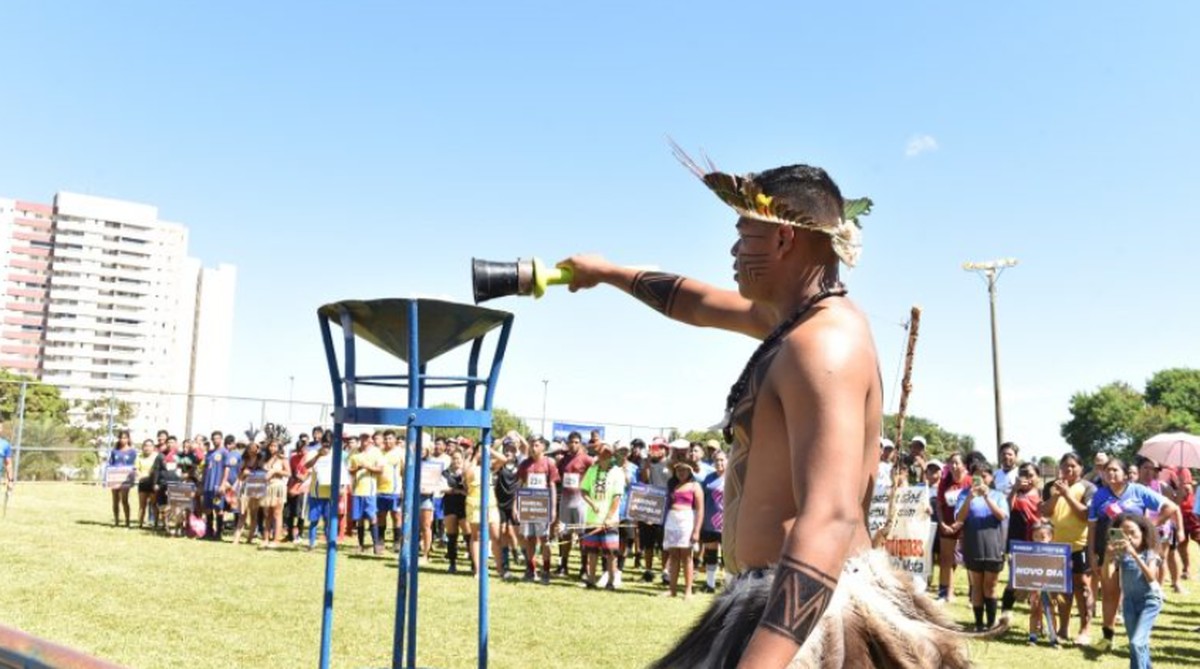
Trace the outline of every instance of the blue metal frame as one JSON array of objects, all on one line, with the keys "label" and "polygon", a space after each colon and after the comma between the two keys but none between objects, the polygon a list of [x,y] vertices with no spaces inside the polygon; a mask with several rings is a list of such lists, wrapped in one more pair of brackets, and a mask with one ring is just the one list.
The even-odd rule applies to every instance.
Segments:
[{"label": "blue metal frame", "polygon": [[[472,340],[467,376],[428,376],[420,355],[419,300],[407,300],[408,375],[355,375],[355,336],[351,314],[344,306],[337,309],[343,334],[344,371],[339,370],[329,316],[318,314],[334,397],[333,495],[340,497],[344,424],[406,425],[406,462],[404,474],[405,511],[402,521],[403,542],[399,558],[392,661],[392,669],[416,669],[418,609],[419,545],[417,519],[420,513],[419,468],[423,427],[481,428],[483,445],[490,443],[494,394],[513,322],[511,313],[504,318],[488,375],[482,378],[477,371],[485,333]],[[481,496],[479,583],[478,667],[483,668],[488,664],[489,542],[488,510],[491,496],[491,450],[484,445],[481,455]],[[326,517],[327,542],[319,669],[330,667],[338,525],[336,498]],[[407,388],[407,407],[358,407],[356,386],[361,385]],[[464,409],[424,409],[425,388],[465,387]],[[476,408],[476,393],[481,384],[485,390],[482,408]]]}]

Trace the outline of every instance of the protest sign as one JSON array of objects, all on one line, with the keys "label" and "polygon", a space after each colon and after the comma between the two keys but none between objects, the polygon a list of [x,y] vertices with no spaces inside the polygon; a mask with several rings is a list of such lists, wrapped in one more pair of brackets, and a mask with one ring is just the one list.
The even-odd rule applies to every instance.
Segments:
[{"label": "protest sign", "polygon": [[654,524],[662,524],[666,513],[667,503],[667,490],[662,487],[639,483],[632,483],[629,488],[627,517],[632,520]]},{"label": "protest sign", "polygon": [[445,466],[441,461],[422,461],[420,472],[420,492],[424,495],[431,495],[441,492],[447,487],[443,473]]},{"label": "protest sign", "polygon": [[123,489],[132,487],[135,481],[135,471],[133,466],[121,466],[113,465],[106,468],[105,479],[105,487],[109,489]]},{"label": "protest sign", "polygon": [[[930,512],[927,487],[907,486],[897,491],[895,502],[895,523],[885,537],[883,545],[889,556],[892,566],[910,573],[921,586],[929,581],[931,570],[932,547],[934,526],[930,521]],[[868,525],[872,536],[887,523],[890,483],[877,484],[869,510]]]},{"label": "protest sign", "polygon": [[195,484],[188,482],[182,482],[180,483],[167,483],[167,491],[168,507],[174,509],[191,510],[195,492]]},{"label": "protest sign", "polygon": [[521,523],[549,523],[551,517],[550,490],[542,488],[519,488],[516,497],[518,515]]},{"label": "protest sign", "polygon": [[1072,593],[1071,544],[1012,541],[1010,545],[1010,584],[1014,589],[1060,593]]},{"label": "protest sign", "polygon": [[260,499],[265,497],[267,488],[267,480],[266,473],[262,471],[256,471],[248,474],[244,488],[244,493],[248,499]]}]

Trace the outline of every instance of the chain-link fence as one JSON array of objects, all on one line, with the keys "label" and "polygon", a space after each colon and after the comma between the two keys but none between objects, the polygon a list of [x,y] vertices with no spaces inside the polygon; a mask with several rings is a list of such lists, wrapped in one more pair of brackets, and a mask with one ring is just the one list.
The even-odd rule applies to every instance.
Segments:
[{"label": "chain-link fence", "polygon": [[[136,447],[145,439],[154,439],[160,429],[182,441],[219,430],[243,440],[269,422],[286,428],[291,438],[314,427],[332,425],[332,403],[293,399],[156,392],[137,390],[113,392],[87,400],[63,400],[51,386],[34,380],[0,379],[0,436],[12,442],[14,471],[20,480],[99,481],[112,444],[121,430],[128,429]],[[551,436],[557,427],[570,426],[584,432],[597,428],[608,441],[673,436],[676,428],[588,419],[566,419],[548,416],[519,416],[530,432]],[[369,429],[380,426],[350,426],[354,429]]]}]

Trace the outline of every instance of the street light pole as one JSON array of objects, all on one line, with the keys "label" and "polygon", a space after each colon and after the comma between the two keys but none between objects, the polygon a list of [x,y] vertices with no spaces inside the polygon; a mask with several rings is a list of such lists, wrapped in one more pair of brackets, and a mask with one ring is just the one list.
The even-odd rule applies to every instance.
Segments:
[{"label": "street light pole", "polygon": [[996,282],[1004,269],[1016,266],[1019,262],[1014,258],[1008,258],[984,262],[968,262],[963,264],[963,270],[981,273],[988,286],[991,333],[991,344],[993,376],[997,462],[1000,457],[1000,446],[1004,443],[1000,375],[998,357],[998,340],[996,320]]},{"label": "street light pole", "polygon": [[546,426],[547,416],[547,412],[546,410],[547,404],[548,386],[549,380],[547,379],[542,379],[543,387],[543,402],[541,424],[542,422],[541,433],[544,436],[547,432]]}]

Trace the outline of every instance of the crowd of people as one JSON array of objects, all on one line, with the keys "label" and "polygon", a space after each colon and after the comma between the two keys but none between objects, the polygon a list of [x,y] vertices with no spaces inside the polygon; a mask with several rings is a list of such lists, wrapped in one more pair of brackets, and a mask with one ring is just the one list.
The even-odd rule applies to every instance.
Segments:
[{"label": "crowd of people", "polygon": [[[932,548],[938,601],[954,601],[953,573],[961,565],[968,572],[968,591],[977,632],[994,628],[998,614],[1010,620],[1017,598],[1029,601],[1028,643],[1038,644],[1053,619],[1055,639],[1089,646],[1098,613],[1101,649],[1112,648],[1118,618],[1123,618],[1132,658],[1149,663],[1149,633],[1168,590],[1179,593],[1191,574],[1189,542],[1200,541],[1193,473],[1140,457],[1132,464],[1099,452],[1089,472],[1079,454],[1066,453],[1047,482],[1035,464],[1021,461],[1017,444],[1004,443],[996,466],[980,453],[952,454],[943,461],[926,457],[926,440],[916,436],[902,456],[884,439],[879,476],[899,475],[927,488],[936,535]],[[563,441],[511,432],[488,444],[492,485],[487,512],[492,567],[500,578],[544,583],[577,575],[584,587],[619,589],[625,572],[639,572],[644,582],[662,581],[666,595],[691,597],[697,569],[703,569],[705,592],[718,587],[726,455],[718,441],[699,442],[634,439],[627,443],[572,433]],[[393,429],[344,436],[345,456],[338,495],[332,489],[332,431],[317,427],[288,444],[268,433],[244,440],[217,432],[182,442],[164,431],[135,449],[128,432],[121,432],[108,465],[133,468],[130,484],[112,489],[113,524],[132,526],[129,494],[137,488],[137,525],[218,542],[231,529],[233,543],[256,543],[267,549],[293,544],[311,551],[336,513],[339,542],[351,536],[360,552],[386,553],[400,551],[406,447]],[[419,514],[414,524],[422,565],[436,558],[451,573],[479,570],[483,445],[462,437],[434,439],[424,446],[419,467]],[[1054,596],[1052,618],[1038,596],[1005,586],[999,600],[995,593],[1013,540],[1069,544],[1073,593]],[[659,523],[629,518],[630,492],[637,483],[667,491],[666,505]],[[522,518],[518,496],[540,489],[549,501],[535,518]]]},{"label": "crowd of people", "polygon": [[[511,432],[488,444],[492,486],[488,499],[487,518],[493,569],[500,578],[549,584],[552,578],[578,577],[585,588],[619,589],[627,570],[640,571],[643,582],[661,581],[668,596],[692,596],[697,568],[704,571],[704,592],[715,592],[719,576],[725,454],[719,443],[636,439],[608,442],[594,432],[587,441],[576,431],[559,441]],[[391,551],[401,550],[406,450],[403,438],[393,429],[343,436],[344,456],[338,492],[333,491],[332,431],[317,426],[291,443],[267,431],[243,440],[217,431],[180,442],[164,429],[136,449],[127,430],[119,433],[107,467],[118,474],[111,489],[113,524],[133,527],[130,497],[137,490],[137,527],[219,542],[231,530],[233,544],[257,542],[266,550],[292,545],[311,551],[335,526],[341,543],[349,532],[359,551],[379,555]],[[424,446],[418,470],[419,515],[414,519],[421,564],[444,560],[447,571],[478,573],[483,503],[481,466],[484,445],[460,437],[432,439]],[[662,519],[631,519],[628,506],[635,483],[666,492]],[[549,498],[536,517],[523,518],[518,498],[527,494]]]},{"label": "crowd of people", "polygon": [[[1073,594],[1053,597],[1054,645],[1069,639],[1077,646],[1090,646],[1099,602],[1101,651],[1113,648],[1118,618],[1122,618],[1128,639],[1132,667],[1149,667],[1149,635],[1169,590],[1178,594],[1191,575],[1189,542],[1200,542],[1200,521],[1197,517],[1194,476],[1187,468],[1164,466],[1140,455],[1130,464],[1103,452],[1096,454],[1089,472],[1082,457],[1072,451],[1061,456],[1056,471],[1044,481],[1037,465],[1021,461],[1019,447],[1013,443],[1002,444],[995,467],[982,453],[951,454],[944,462],[926,457],[926,440],[915,436],[901,457],[889,440],[883,440],[879,475],[904,477],[928,489],[931,517],[937,528],[932,554],[939,571],[935,595],[941,602],[953,601],[952,574],[960,564],[968,571],[969,594],[977,632],[996,626],[998,574],[1003,570],[1012,541],[1069,544]],[[1001,615],[1009,619],[1017,598],[1030,600],[1029,644],[1037,644],[1048,625],[1039,594],[1005,588],[999,603]],[[1078,621],[1074,638],[1068,636],[1073,619]]]}]

